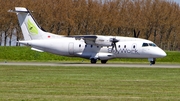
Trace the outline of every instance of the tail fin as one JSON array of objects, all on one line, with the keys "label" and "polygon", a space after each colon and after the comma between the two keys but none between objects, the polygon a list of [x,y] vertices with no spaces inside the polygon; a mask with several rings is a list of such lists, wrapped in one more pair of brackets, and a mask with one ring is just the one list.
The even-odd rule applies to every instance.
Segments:
[{"label": "tail fin", "polygon": [[17,15],[21,29],[25,40],[30,40],[43,39],[43,34],[47,33],[46,32],[42,30],[40,26],[36,23],[36,21],[33,17],[30,11],[25,8],[21,7],[15,7],[15,11],[10,10],[10,12],[15,12]]}]

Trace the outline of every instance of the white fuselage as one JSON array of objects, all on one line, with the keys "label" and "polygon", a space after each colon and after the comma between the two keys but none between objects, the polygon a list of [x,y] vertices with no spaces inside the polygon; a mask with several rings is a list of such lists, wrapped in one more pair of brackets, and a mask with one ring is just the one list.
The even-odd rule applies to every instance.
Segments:
[{"label": "white fuselage", "polygon": [[143,46],[143,43],[154,43],[148,40],[136,38],[126,37],[115,37],[120,41],[116,43],[117,51],[116,51],[114,47],[112,51],[112,46],[106,46],[96,45],[86,44],[83,39],[78,39],[66,37],[62,37],[60,38],[51,39],[41,40],[21,41],[20,43],[31,46],[31,47],[44,51],[60,55],[69,56],[75,56],[89,59],[94,58],[102,60],[106,60],[114,58],[155,58],[164,57],[166,54],[163,50],[156,46]]}]

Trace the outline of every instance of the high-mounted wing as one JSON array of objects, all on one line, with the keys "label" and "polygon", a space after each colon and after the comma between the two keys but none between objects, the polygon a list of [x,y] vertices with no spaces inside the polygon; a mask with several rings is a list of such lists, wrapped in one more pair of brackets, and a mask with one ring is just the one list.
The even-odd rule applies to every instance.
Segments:
[{"label": "high-mounted wing", "polygon": [[78,40],[79,39],[83,39],[85,42],[87,44],[101,46],[112,46],[112,51],[113,49],[114,48],[115,48],[117,52],[117,50],[116,43],[120,41],[115,38],[111,36],[103,36],[97,35],[99,36],[95,35],[81,35],[79,36],[73,36],[74,38]]},{"label": "high-mounted wing", "polygon": [[86,44],[96,45],[96,42],[97,36],[93,35],[80,35],[78,36],[73,36],[74,38],[78,40],[83,39],[84,40]]},{"label": "high-mounted wing", "polygon": [[112,42],[110,42],[109,37],[103,36],[101,36],[97,35],[99,36],[93,35],[79,35],[75,36],[71,36],[78,40],[83,39],[84,40],[86,44],[94,45],[103,46],[111,46],[112,44]]}]

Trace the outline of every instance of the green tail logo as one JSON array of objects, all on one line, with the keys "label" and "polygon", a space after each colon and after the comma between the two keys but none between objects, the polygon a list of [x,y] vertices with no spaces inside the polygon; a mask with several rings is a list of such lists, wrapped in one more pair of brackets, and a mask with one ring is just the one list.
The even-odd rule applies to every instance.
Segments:
[{"label": "green tail logo", "polygon": [[38,34],[38,30],[34,24],[28,19],[27,26],[28,24],[28,31],[33,35],[34,35]]}]

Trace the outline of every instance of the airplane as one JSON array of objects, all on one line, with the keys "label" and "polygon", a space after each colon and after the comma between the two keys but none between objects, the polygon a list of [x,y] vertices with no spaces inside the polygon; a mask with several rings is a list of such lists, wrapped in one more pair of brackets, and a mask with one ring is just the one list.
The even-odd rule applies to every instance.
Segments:
[{"label": "airplane", "polygon": [[92,35],[81,35],[69,36],[57,35],[43,30],[34,18],[31,12],[31,11],[26,8],[22,7],[15,7],[15,10],[9,10],[9,12],[13,12],[17,14],[18,20],[23,34],[24,40],[18,42],[27,46],[30,46],[32,50],[34,50],[40,52],[47,52],[55,54],[64,56],[79,57],[87,59],[89,59],[92,64],[95,64],[99,59],[103,65],[104,64],[109,60],[115,58],[147,58],[150,63],[150,65],[155,64],[157,58],[165,57],[166,53],[154,43],[152,41],[140,38],[129,37],[115,36]]}]

